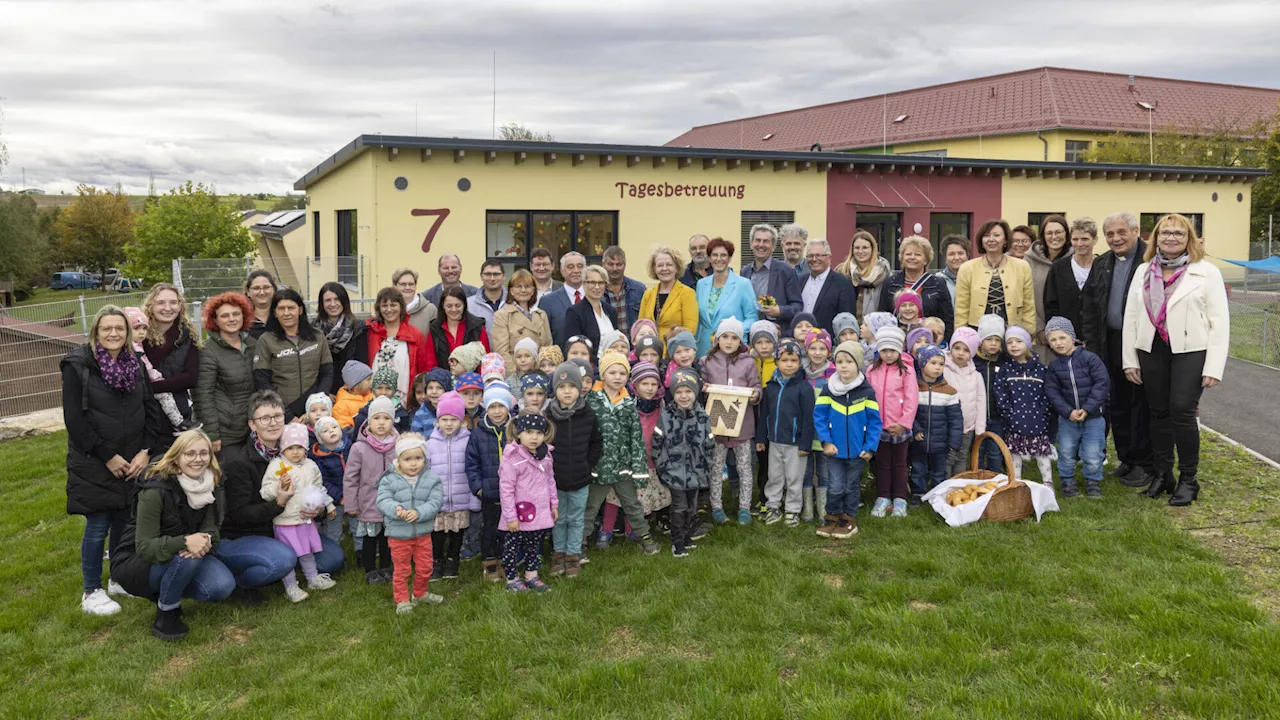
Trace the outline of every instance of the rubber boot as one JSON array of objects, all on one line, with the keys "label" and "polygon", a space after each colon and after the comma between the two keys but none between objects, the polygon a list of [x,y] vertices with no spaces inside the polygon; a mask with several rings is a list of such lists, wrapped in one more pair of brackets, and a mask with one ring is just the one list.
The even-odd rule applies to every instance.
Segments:
[{"label": "rubber boot", "polygon": [[189,629],[182,621],[178,609],[168,610],[157,609],[156,617],[153,623],[152,631],[154,636],[164,641],[176,641],[184,639],[188,635]]},{"label": "rubber boot", "polygon": [[1198,496],[1199,485],[1196,476],[1183,474],[1179,478],[1175,488],[1169,501],[1169,505],[1174,506],[1186,506],[1191,504]]},{"label": "rubber boot", "polygon": [[811,522],[815,520],[814,505],[814,488],[802,488],[802,503],[801,520],[804,522]]},{"label": "rubber boot", "polygon": [[1158,473],[1153,471],[1149,476],[1150,482],[1147,488],[1140,493],[1146,496],[1153,499],[1157,499],[1164,493],[1172,493],[1175,488],[1175,479],[1172,471],[1165,471]]},{"label": "rubber boot", "polygon": [[565,553],[559,552],[553,552],[550,574],[552,576],[562,576],[565,572]]},{"label": "rubber boot", "polygon": [[815,487],[815,506],[814,508],[815,518],[823,516],[826,512],[828,493],[828,488],[824,486]]}]

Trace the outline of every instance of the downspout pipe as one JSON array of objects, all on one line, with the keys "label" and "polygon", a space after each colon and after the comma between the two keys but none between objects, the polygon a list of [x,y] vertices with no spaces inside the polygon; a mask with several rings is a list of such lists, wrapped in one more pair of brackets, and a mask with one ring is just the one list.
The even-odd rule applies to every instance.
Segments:
[{"label": "downspout pipe", "polygon": [[1046,163],[1048,160],[1048,151],[1049,147],[1046,139],[1042,137],[1040,128],[1036,132],[1036,137],[1043,143],[1044,147],[1043,155],[1043,159]]}]

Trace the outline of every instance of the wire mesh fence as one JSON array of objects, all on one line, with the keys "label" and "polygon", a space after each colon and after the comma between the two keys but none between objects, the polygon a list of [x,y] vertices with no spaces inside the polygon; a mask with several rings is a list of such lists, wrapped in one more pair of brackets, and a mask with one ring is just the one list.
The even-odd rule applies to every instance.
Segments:
[{"label": "wire mesh fence", "polygon": [[1280,274],[1249,269],[1227,281],[1231,324],[1230,356],[1274,367],[1280,367]]}]

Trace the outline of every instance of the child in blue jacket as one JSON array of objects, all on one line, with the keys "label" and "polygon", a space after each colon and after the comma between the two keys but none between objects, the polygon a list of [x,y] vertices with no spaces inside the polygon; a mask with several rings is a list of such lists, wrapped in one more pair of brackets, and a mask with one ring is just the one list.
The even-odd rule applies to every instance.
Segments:
[{"label": "child in blue jacket", "polygon": [[485,413],[477,422],[468,442],[464,466],[471,492],[479,498],[481,503],[482,531],[480,545],[484,579],[499,583],[504,577],[500,563],[500,555],[504,540],[501,524],[501,508],[499,492],[499,467],[505,447],[510,443],[507,430],[511,414],[511,395],[502,387],[492,387],[484,393]]},{"label": "child in blue jacket", "polygon": [[930,344],[922,347],[915,354],[918,379],[918,404],[913,426],[913,441],[909,449],[912,491],[912,502],[918,504],[922,495],[947,478],[949,453],[959,450],[963,441],[963,418],[959,392],[944,379],[945,350],[937,345]]},{"label": "child in blue jacket", "polygon": [[[764,390],[764,397],[759,406],[759,417],[756,427],[756,451],[764,452],[767,448],[769,465],[764,493],[766,507],[765,524],[775,524],[785,517],[787,527],[799,525],[802,490],[807,468],[807,458],[814,438],[813,415],[815,395],[806,377],[800,372],[803,350],[794,339],[784,338],[777,345],[775,352],[776,367]],[[786,503],[782,505],[782,494],[785,486]]]},{"label": "child in blue jacket", "polygon": [[1033,458],[1038,465],[1042,484],[1052,487],[1052,460],[1054,452],[1049,435],[1050,406],[1045,387],[1046,369],[1031,350],[1032,339],[1024,328],[1015,325],[1006,330],[1005,344],[1009,359],[1000,366],[999,378],[995,385],[995,393],[1000,413],[1005,425],[1004,439],[1015,464],[1009,476],[1022,479],[1022,463]]},{"label": "child in blue jacket", "polygon": [[321,534],[338,543],[342,535],[344,512],[343,503],[343,481],[345,469],[345,457],[350,445],[337,420],[331,417],[322,417],[317,420],[315,427],[315,440],[312,444],[308,455],[316,464],[320,470],[323,486],[335,505],[336,516],[331,520],[321,516],[316,519],[320,526]]},{"label": "child in blue jacket", "polygon": [[882,424],[875,392],[865,381],[862,372],[865,356],[862,348],[857,342],[845,341],[838,346],[835,353],[836,374],[831,376],[817,399],[813,413],[815,432],[822,445],[828,468],[828,489],[825,521],[817,531],[820,536],[841,539],[849,538],[858,532],[856,517],[860,496],[860,478],[863,467],[879,444]]},{"label": "child in blue jacket", "polygon": [[1046,323],[1046,341],[1057,356],[1048,369],[1045,391],[1058,418],[1058,466],[1064,497],[1078,497],[1080,492],[1075,480],[1075,468],[1078,457],[1083,463],[1083,473],[1086,485],[1085,494],[1093,499],[1102,497],[1101,484],[1106,451],[1106,423],[1104,414],[1109,391],[1109,374],[1104,362],[1096,355],[1078,344],[1073,326],[1069,319],[1055,316]]}]

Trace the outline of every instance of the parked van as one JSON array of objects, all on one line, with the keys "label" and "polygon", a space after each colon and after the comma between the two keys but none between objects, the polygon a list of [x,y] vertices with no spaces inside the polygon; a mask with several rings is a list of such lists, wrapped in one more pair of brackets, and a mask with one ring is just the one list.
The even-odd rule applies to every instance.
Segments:
[{"label": "parked van", "polygon": [[50,288],[54,290],[71,289],[92,289],[100,287],[101,282],[95,279],[86,273],[78,272],[59,272],[53,274],[50,284]]}]

